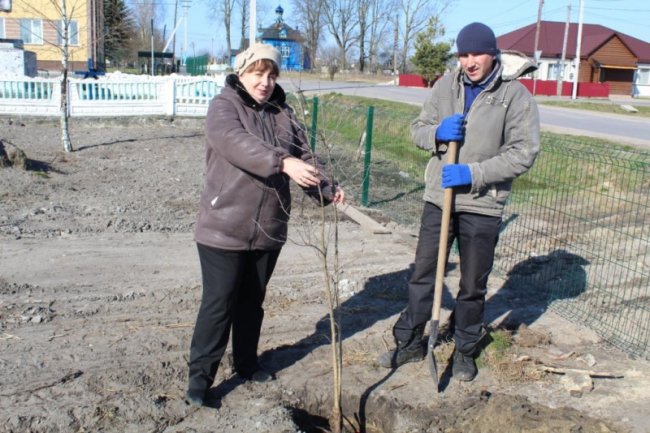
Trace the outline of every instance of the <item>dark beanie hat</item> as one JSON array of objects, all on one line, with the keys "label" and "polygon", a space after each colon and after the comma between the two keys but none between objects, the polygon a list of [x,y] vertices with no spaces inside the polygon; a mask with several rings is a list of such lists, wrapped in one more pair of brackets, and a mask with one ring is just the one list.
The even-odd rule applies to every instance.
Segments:
[{"label": "dark beanie hat", "polygon": [[495,55],[499,53],[496,43],[496,38],[494,33],[489,27],[482,23],[474,22],[464,27],[459,33],[456,41],[458,54],[460,55],[470,53],[474,53]]}]

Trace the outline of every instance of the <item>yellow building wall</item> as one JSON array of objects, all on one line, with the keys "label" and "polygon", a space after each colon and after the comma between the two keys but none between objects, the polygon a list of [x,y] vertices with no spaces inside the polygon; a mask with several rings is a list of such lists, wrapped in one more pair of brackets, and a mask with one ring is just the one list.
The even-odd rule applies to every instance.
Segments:
[{"label": "yellow building wall", "polygon": [[[46,66],[61,65],[62,47],[57,42],[58,37],[57,22],[62,19],[61,10],[62,0],[13,0],[12,12],[0,12],[0,19],[4,19],[5,25],[5,39],[21,39],[20,19],[42,20],[42,28],[43,44],[32,44],[24,43],[24,50],[36,53],[39,68]],[[69,46],[69,62],[74,63],[74,66],[85,65],[90,56],[88,31],[90,20],[88,14],[88,0],[65,0],[68,18],[77,22],[78,30],[78,44]]]}]

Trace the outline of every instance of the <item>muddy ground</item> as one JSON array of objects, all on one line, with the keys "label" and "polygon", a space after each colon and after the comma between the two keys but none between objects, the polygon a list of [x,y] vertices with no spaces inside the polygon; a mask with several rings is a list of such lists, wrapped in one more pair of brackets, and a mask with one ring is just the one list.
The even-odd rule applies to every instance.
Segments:
[{"label": "muddy ground", "polygon": [[[207,406],[196,410],[183,401],[188,348],[201,291],[197,254],[191,236],[203,171],[202,123],[198,120],[74,121],[72,131],[75,153],[63,153],[57,123],[37,120],[1,118],[0,139],[23,149],[29,159],[26,168],[0,167],[0,432],[313,432],[324,426],[331,406],[331,382],[326,301],[320,259],[305,242],[314,231],[296,199],[290,241],[284,249],[268,291],[260,351],[262,361],[278,378],[269,384],[244,383],[233,374],[225,358]],[[442,343],[437,350],[442,391],[435,390],[425,363],[408,364],[395,372],[379,368],[375,357],[392,344],[391,327],[406,300],[405,288],[414,254],[415,230],[389,223],[390,234],[370,234],[343,216],[338,228],[341,271],[339,282],[344,342],[343,404],[348,431],[383,432],[650,432],[650,372],[648,361],[633,359],[602,342],[594,333],[551,312],[541,298],[521,287],[501,289],[505,281],[492,277],[486,313],[495,329],[506,325],[513,346],[486,358],[475,381],[466,384],[455,381],[446,367],[451,345]],[[457,262],[451,259],[443,320],[448,316],[458,278]]]}]

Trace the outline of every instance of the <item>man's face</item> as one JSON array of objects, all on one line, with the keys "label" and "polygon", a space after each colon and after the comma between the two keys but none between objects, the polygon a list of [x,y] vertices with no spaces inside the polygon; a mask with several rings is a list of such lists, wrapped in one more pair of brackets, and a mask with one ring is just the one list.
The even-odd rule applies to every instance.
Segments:
[{"label": "man's face", "polygon": [[494,63],[494,56],[489,54],[471,53],[468,53],[459,55],[459,58],[463,71],[472,82],[480,82],[488,76],[492,70]]}]

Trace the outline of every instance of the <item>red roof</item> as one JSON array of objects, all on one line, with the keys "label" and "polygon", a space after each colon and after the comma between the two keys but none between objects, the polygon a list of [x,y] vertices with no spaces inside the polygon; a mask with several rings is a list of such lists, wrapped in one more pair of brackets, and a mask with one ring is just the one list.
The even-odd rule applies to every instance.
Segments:
[{"label": "red roof", "polygon": [[[641,40],[597,24],[583,24],[582,33],[581,58],[587,58],[613,37],[617,36],[638,59],[638,63],[650,63],[650,43]],[[542,53],[542,57],[561,57],[564,38],[565,22],[541,21],[538,48]],[[532,57],[534,49],[536,28],[536,22],[529,25],[497,37],[497,44],[499,48],[520,51]],[[578,23],[570,23],[567,40],[566,55],[567,59],[575,57],[578,28]]]}]

